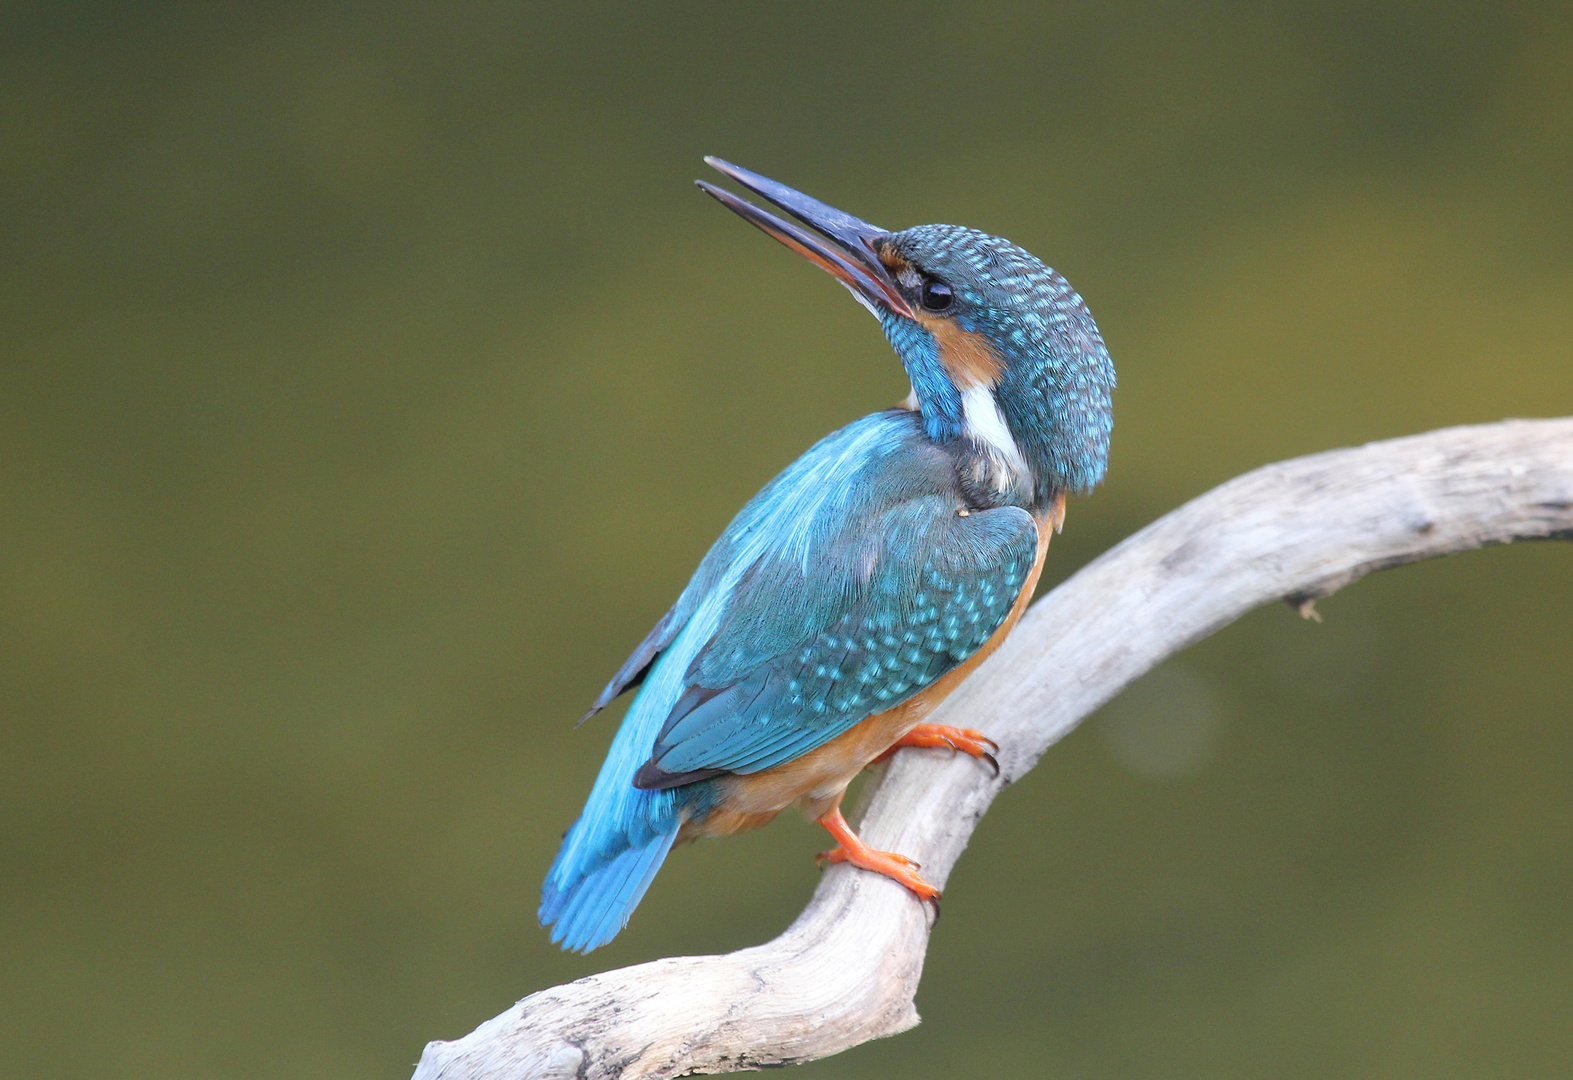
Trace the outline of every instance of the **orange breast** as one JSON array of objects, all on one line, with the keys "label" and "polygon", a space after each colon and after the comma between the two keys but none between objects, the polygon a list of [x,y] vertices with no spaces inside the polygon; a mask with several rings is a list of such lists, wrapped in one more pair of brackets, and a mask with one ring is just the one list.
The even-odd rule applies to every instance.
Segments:
[{"label": "orange breast", "polygon": [[733,776],[718,780],[724,791],[717,809],[703,821],[685,824],[678,841],[701,835],[724,835],[763,826],[782,810],[796,803],[815,818],[839,803],[853,777],[924,719],[994,650],[1016,625],[1035,591],[1051,536],[1064,520],[1063,494],[1038,519],[1039,538],[1035,561],[1015,602],[1001,626],[978,651],[925,690],[892,709],[871,716],[809,753],[770,769],[747,776]]}]

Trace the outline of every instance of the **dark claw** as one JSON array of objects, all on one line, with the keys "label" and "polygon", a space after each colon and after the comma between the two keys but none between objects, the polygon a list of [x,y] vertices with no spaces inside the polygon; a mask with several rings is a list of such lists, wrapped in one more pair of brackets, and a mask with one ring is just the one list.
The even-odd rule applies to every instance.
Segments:
[{"label": "dark claw", "polygon": [[934,915],[934,919],[930,929],[937,925],[940,919],[941,914],[940,897],[937,895],[924,899],[925,905],[931,907]]},{"label": "dark claw", "polygon": [[986,736],[981,736],[981,741],[987,744],[992,750],[997,751],[1000,749],[999,744]]},{"label": "dark claw", "polygon": [[[994,754],[985,752],[981,756],[980,760],[986,761],[993,768],[993,778],[998,778],[1001,774],[1001,768]],[[997,744],[994,749],[998,749]]]}]

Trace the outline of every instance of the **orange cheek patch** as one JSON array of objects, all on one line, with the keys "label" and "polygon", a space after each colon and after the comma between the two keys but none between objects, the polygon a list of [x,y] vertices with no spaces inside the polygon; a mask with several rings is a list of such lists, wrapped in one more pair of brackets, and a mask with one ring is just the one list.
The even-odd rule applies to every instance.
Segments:
[{"label": "orange cheek patch", "polygon": [[1002,360],[990,344],[982,335],[964,330],[953,321],[920,313],[917,320],[935,338],[940,359],[955,384],[964,391],[974,385],[997,385],[1003,368]]},{"label": "orange cheek patch", "polygon": [[[937,317],[918,309],[913,312],[918,322],[935,338],[940,359],[954,383],[963,391],[975,385],[996,385],[1003,370],[1003,361],[987,340],[981,335],[964,330],[951,319]],[[910,264],[898,253],[888,248],[879,252],[880,260],[894,278],[899,278],[902,272],[910,269]]]}]

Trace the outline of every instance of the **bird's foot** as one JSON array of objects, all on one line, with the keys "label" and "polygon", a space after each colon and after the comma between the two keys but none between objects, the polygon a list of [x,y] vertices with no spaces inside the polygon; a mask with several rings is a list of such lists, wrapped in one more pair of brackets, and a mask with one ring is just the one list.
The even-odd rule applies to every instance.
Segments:
[{"label": "bird's foot", "polygon": [[875,759],[875,763],[886,760],[902,747],[929,748],[947,748],[953,751],[959,751],[986,762],[992,767],[995,776],[1000,775],[1000,766],[993,752],[999,749],[998,744],[978,731],[936,724],[920,723],[910,730],[881,755]]},{"label": "bird's foot", "polygon": [[838,842],[839,846],[829,851],[816,855],[816,864],[847,862],[854,866],[881,874],[901,884],[934,910],[936,921],[939,917],[941,892],[918,875],[920,864],[900,854],[872,849],[852,831],[839,810],[835,808],[818,818],[818,823],[825,827]]}]

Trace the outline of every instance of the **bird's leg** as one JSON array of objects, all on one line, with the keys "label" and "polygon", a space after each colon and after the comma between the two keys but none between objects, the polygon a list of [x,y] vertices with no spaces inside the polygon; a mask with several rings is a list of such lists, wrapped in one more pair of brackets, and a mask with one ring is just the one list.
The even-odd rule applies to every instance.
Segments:
[{"label": "bird's leg", "polygon": [[816,856],[816,864],[848,862],[857,867],[879,873],[896,881],[906,887],[925,903],[933,906],[937,919],[939,910],[940,891],[922,879],[918,874],[919,864],[900,854],[881,851],[871,848],[854,833],[844,818],[838,805],[816,819],[837,841],[840,846]]},{"label": "bird's leg", "polygon": [[1000,772],[1000,766],[993,752],[999,749],[998,744],[978,731],[937,724],[920,723],[911,729],[870,764],[874,764],[886,760],[902,747],[929,748],[947,748],[953,751],[960,751],[988,763],[997,777]]}]

